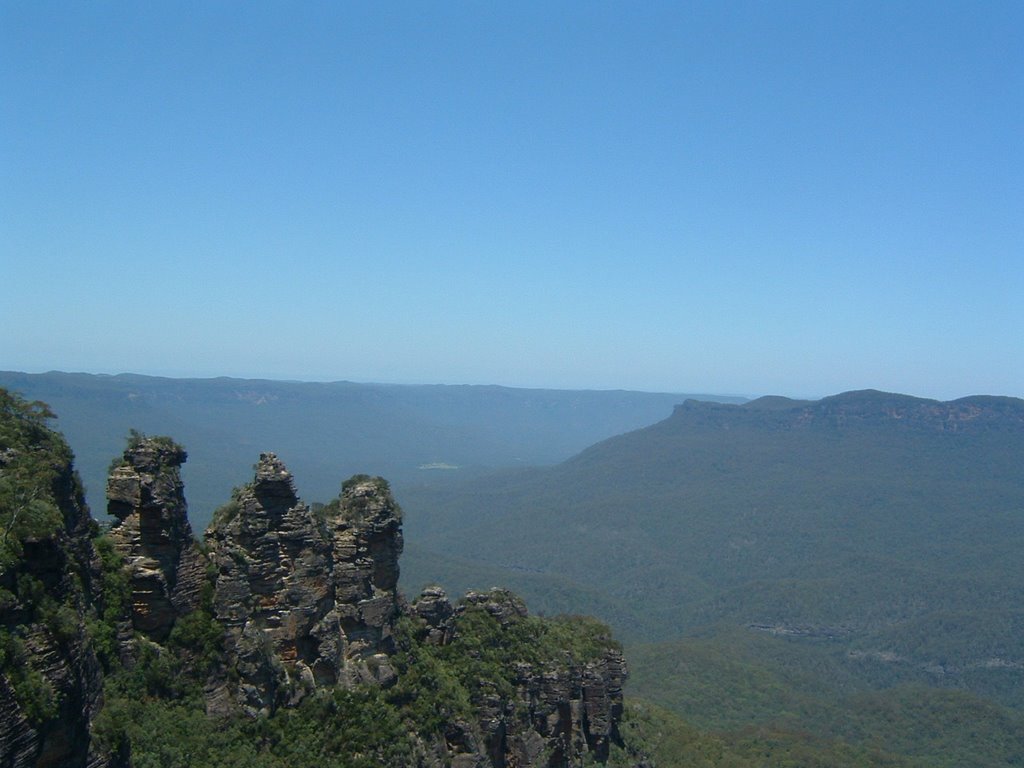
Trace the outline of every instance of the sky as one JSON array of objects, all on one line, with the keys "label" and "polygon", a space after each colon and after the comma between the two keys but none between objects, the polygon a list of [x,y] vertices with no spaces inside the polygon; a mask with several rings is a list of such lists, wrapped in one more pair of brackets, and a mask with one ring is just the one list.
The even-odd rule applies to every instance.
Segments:
[{"label": "sky", "polygon": [[1,0],[0,22],[0,369],[522,386],[808,397],[867,387],[946,399],[980,393],[1024,396],[1024,3],[1015,2],[437,2],[62,2]]}]

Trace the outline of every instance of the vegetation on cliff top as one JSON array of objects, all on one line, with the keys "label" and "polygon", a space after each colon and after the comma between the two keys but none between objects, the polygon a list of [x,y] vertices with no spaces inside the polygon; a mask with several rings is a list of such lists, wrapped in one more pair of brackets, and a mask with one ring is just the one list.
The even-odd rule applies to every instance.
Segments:
[{"label": "vegetation on cliff top", "polygon": [[[55,417],[45,403],[28,401],[0,388],[0,668],[22,713],[36,726],[58,716],[61,694],[41,670],[42,660],[32,651],[43,643],[47,649],[65,647],[82,639],[82,565],[72,557],[59,558],[52,566],[48,561],[51,552],[59,548],[49,545],[61,537],[66,522],[62,508],[80,502],[81,488],[71,468],[72,454],[62,436],[47,425]],[[38,561],[29,556],[25,549],[36,545],[41,556]],[[43,578],[58,584],[44,584]]]},{"label": "vegetation on cliff top", "polygon": [[205,635],[172,637],[166,647],[144,643],[135,665],[110,671],[105,691],[106,704],[95,729],[104,748],[116,750],[128,744],[136,768],[175,768],[195,765],[267,768],[363,768],[431,764],[431,755],[454,729],[470,727],[484,698],[496,694],[510,706],[515,706],[518,663],[558,666],[591,662],[610,643],[608,629],[594,619],[519,617],[504,626],[483,607],[466,605],[454,620],[454,641],[441,646],[428,642],[425,622],[413,616],[404,617],[397,629],[398,652],[393,659],[399,679],[390,689],[372,685],[322,690],[306,698],[297,708],[282,708],[267,717],[215,719],[207,718],[202,693],[204,669],[195,663]]},{"label": "vegetation on cliff top", "polygon": [[58,433],[50,429],[47,422],[55,417],[46,404],[39,402],[29,402],[0,388],[0,572],[9,567],[22,555],[22,543],[29,538],[44,538],[53,534],[62,526],[63,519],[54,497],[54,485],[73,457],[70,449]]}]

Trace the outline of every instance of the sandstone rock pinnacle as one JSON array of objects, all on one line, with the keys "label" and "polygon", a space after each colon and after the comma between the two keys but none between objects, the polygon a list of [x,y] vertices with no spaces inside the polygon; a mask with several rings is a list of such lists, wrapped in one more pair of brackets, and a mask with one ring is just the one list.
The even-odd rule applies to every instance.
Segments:
[{"label": "sandstone rock pinnacle", "polygon": [[133,435],[119,463],[112,467],[107,484],[108,512],[116,519],[110,531],[110,538],[129,566],[132,586],[132,621],[134,628],[154,640],[161,641],[166,638],[178,617],[190,612],[198,606],[204,566],[189,523],[179,468],[188,456],[183,449],[168,438]]},{"label": "sandstone rock pinnacle", "polygon": [[296,702],[318,686],[364,682],[391,683],[395,676],[387,656],[393,649],[393,628],[399,612],[397,559],[402,549],[400,511],[383,479],[358,476],[345,483],[340,497],[316,512],[297,498],[291,474],[273,452],[261,454],[253,481],[235,494],[234,499],[218,511],[206,535],[211,560],[216,569],[213,606],[216,617],[226,628],[227,663],[239,671],[237,684],[222,680],[210,706],[216,711],[238,706],[250,713],[269,712],[282,705]]}]

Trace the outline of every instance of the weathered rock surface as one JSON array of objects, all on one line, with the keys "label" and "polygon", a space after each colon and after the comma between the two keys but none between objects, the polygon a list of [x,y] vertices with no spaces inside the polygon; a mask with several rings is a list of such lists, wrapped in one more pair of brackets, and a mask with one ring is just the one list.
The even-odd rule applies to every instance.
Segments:
[{"label": "weathered rock surface", "polygon": [[[86,595],[80,590],[80,567],[68,552],[74,547],[66,531],[51,538],[26,543],[23,568],[5,572],[0,580],[4,588],[13,593],[18,593],[17,582],[29,577],[44,585],[52,606],[45,614],[29,602],[36,596],[20,594],[17,601],[0,610],[0,626],[18,637],[18,643],[24,656],[15,662],[26,665],[36,681],[44,701],[52,702],[54,708],[42,717],[31,715],[29,703],[15,694],[16,682],[0,674],[0,767],[19,768],[23,766],[82,766],[105,763],[90,753],[90,725],[102,704],[102,671],[86,635],[84,621]],[[20,686],[31,685],[24,677]]]},{"label": "weathered rock surface", "polygon": [[347,483],[339,499],[315,513],[297,498],[291,474],[273,453],[263,453],[257,465],[255,479],[219,512],[205,537],[215,569],[214,613],[227,630],[227,665],[238,672],[237,684],[224,679],[214,686],[210,696],[211,710],[224,711],[235,705],[250,713],[269,712],[282,705],[296,702],[316,686],[376,681],[387,685],[395,677],[387,656],[392,649],[392,631],[399,612],[397,559],[402,549],[400,512],[383,480],[361,477]]},{"label": "weathered rock surface", "polygon": [[[487,611],[504,630],[528,618],[524,601],[508,591],[469,592],[456,608],[440,587],[430,587],[410,606],[404,606],[397,590],[399,557],[402,551],[401,514],[384,480],[360,475],[346,482],[338,499],[315,512],[298,499],[291,474],[273,453],[263,453],[258,463],[254,480],[219,511],[205,537],[216,572],[213,604],[215,617],[225,626],[228,674],[213,682],[208,690],[208,709],[220,715],[239,710],[252,715],[295,704],[318,686],[368,684],[390,685],[397,677],[390,658],[395,650],[395,623],[404,612],[423,620],[426,643],[441,646],[458,640],[458,618],[468,610]],[[518,662],[515,669],[515,695],[511,699],[485,687],[475,702],[475,722],[449,722],[438,764],[466,766],[566,766],[587,758],[606,760],[611,745],[620,741],[617,728],[622,712],[622,685],[627,673],[621,653],[611,646],[600,657],[578,662],[569,657],[543,663]]]},{"label": "weathered rock surface", "polygon": [[428,628],[427,642],[436,645],[442,645],[451,639],[452,630],[450,621],[454,613],[454,609],[447,597],[445,590],[438,586],[427,586],[411,607],[413,613],[423,620]]},{"label": "weathered rock surface", "polygon": [[[621,744],[618,727],[623,711],[622,687],[627,675],[625,660],[618,648],[608,647],[599,658],[581,662],[569,658],[541,664],[526,662],[516,663],[515,676],[516,696],[510,699],[486,692],[475,702],[477,721],[472,728],[454,729],[449,739],[454,750],[463,752],[451,756],[451,764],[481,765],[508,768],[515,766],[545,766],[549,768],[581,764],[586,757],[599,762],[607,761],[612,744]],[[457,639],[457,617],[469,610],[485,610],[506,630],[529,615],[524,602],[508,590],[494,589],[487,592],[469,591],[457,607],[452,607],[440,588],[430,587],[413,603],[412,611],[426,622],[429,642],[447,643]]]},{"label": "weathered rock surface", "polygon": [[[111,765],[109,756],[93,752],[89,729],[102,704],[102,671],[85,630],[86,611],[93,600],[95,553],[91,544],[92,524],[68,447],[57,433],[31,422],[19,425],[18,405],[0,410],[4,439],[0,439],[0,479],[18,482],[20,478],[40,481],[21,500],[28,504],[40,504],[59,512],[55,529],[19,537],[18,557],[0,562],[0,768],[26,768],[30,766],[60,766],[92,768]],[[32,436],[28,442],[17,439],[21,430]],[[1,389],[5,407],[15,402]],[[5,524],[14,509],[3,508]],[[19,498],[16,490],[5,502]],[[12,533],[10,526],[4,529],[5,538]]]},{"label": "weathered rock surface", "polygon": [[344,637],[345,683],[374,681],[386,684],[391,682],[394,674],[386,657],[394,651],[393,629],[400,612],[400,599],[397,589],[399,574],[398,560],[404,545],[401,527],[401,512],[383,479],[358,476],[345,483],[338,501],[325,507],[325,521],[332,548],[332,579],[334,590],[334,609]]},{"label": "weathered rock surface", "polygon": [[198,606],[205,566],[188,520],[180,469],[187,457],[185,451],[168,439],[161,437],[142,437],[131,441],[119,464],[112,469],[107,482],[108,513],[116,519],[109,535],[116,548],[126,561],[131,572],[132,598],[132,623],[135,629],[153,640],[162,641],[167,637],[177,618],[194,610]]}]

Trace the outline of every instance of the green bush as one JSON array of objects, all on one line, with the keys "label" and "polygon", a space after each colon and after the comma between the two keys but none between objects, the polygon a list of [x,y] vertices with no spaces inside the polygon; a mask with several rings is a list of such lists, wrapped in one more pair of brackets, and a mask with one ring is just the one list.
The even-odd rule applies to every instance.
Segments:
[{"label": "green bush", "polygon": [[232,489],[230,500],[214,510],[212,517],[211,527],[214,528],[229,523],[237,517],[241,510],[241,497],[244,491],[251,488],[251,485],[237,486]]},{"label": "green bush", "polygon": [[107,536],[99,536],[93,540],[94,549],[99,557],[101,567],[99,577],[99,599],[92,616],[86,620],[86,628],[97,656],[107,671],[113,669],[117,663],[117,624],[130,618],[131,598],[131,587],[130,576],[123,559]]},{"label": "green bush", "polygon": [[70,466],[71,452],[61,436],[47,427],[47,421],[55,416],[43,402],[28,402],[0,387],[0,573],[21,560],[23,541],[51,536],[61,528],[64,519],[55,501],[54,487],[63,472]]},{"label": "green bush", "polygon": [[201,674],[206,674],[222,661],[224,630],[207,608],[200,608],[179,618],[174,624],[167,643],[168,647],[189,653],[196,659],[197,671]]}]

